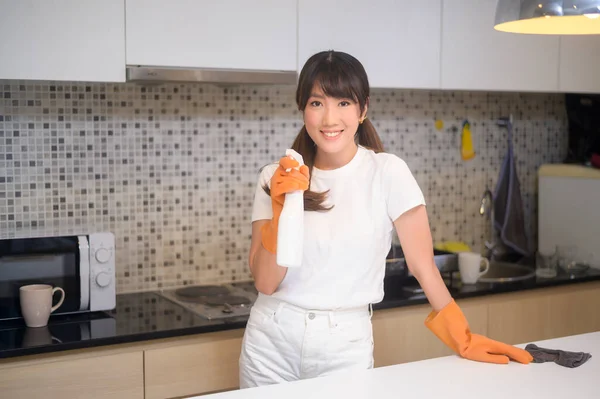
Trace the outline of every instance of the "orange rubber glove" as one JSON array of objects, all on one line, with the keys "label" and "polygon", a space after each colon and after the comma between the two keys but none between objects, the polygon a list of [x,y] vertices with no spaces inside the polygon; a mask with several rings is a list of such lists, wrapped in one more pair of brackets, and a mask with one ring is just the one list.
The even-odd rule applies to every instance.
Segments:
[{"label": "orange rubber glove", "polygon": [[425,325],[443,342],[456,353],[465,358],[476,361],[503,364],[508,364],[510,359],[524,364],[528,364],[534,359],[527,351],[504,343],[493,340],[481,335],[471,333],[466,318],[457,304],[453,301],[447,305],[439,312],[433,311],[429,314],[425,321]]},{"label": "orange rubber glove", "polygon": [[[300,164],[295,160],[287,156],[280,159],[279,165],[271,179],[270,193],[271,197],[273,212],[273,219],[261,227],[262,239],[262,243],[265,249],[274,254],[276,253],[277,245],[278,224],[280,215],[283,208],[286,193],[300,190],[304,191],[308,189],[309,185],[309,170],[307,166],[303,164],[298,170],[294,169]],[[291,169],[289,173],[285,171]]]}]

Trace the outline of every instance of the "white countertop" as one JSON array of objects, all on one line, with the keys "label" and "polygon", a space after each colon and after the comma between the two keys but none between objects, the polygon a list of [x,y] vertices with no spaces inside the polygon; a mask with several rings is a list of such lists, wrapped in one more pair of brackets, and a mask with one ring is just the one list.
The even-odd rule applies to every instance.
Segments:
[{"label": "white countertop", "polygon": [[[467,360],[456,356],[443,357],[333,376],[317,378],[197,397],[203,399],[360,399],[370,399],[435,398],[454,399],[483,398],[487,399],[538,398],[542,399],[555,398],[565,399],[600,398],[600,332],[591,333],[543,341],[532,341],[538,346],[547,348],[578,352],[582,351],[592,353],[592,358],[578,368],[566,368],[552,362],[524,365],[514,362],[507,365],[498,365]],[[516,346],[524,348],[526,344]]]}]

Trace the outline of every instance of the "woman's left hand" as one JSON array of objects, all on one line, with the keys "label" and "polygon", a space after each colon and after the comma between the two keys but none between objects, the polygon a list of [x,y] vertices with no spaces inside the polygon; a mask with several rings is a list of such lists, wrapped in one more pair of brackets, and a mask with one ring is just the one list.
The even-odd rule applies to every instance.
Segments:
[{"label": "woman's left hand", "polygon": [[426,319],[425,324],[440,340],[462,357],[472,360],[491,363],[502,364],[507,364],[511,359],[520,363],[527,364],[531,362],[534,358],[527,351],[486,337],[478,334],[472,334],[465,317],[461,310],[454,300],[453,300],[439,312],[432,311]]}]

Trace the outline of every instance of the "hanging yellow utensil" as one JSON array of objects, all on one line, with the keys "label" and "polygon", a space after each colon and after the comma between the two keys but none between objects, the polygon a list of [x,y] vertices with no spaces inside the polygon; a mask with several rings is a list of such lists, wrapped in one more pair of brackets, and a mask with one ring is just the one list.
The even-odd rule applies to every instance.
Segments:
[{"label": "hanging yellow utensil", "polygon": [[465,121],[463,124],[461,140],[461,155],[462,159],[466,161],[475,158],[475,152],[473,146],[471,131],[469,122]]}]

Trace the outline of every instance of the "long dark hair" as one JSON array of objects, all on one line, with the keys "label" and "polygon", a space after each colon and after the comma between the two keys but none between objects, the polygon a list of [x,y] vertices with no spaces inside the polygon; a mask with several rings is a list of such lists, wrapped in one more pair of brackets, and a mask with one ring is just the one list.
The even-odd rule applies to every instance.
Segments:
[{"label": "long dark hair", "polygon": [[[336,98],[350,98],[359,104],[361,115],[362,115],[369,100],[370,90],[367,74],[362,64],[355,57],[343,52],[330,50],[317,53],[309,58],[301,71],[296,92],[296,102],[299,110],[304,111],[315,83],[319,84],[325,95]],[[303,156],[304,162],[308,167],[312,176],[317,147],[309,135],[304,125],[292,144],[292,148]],[[355,137],[357,144],[370,149],[377,153],[384,151],[380,138],[369,119],[365,119],[358,127]],[[320,193],[307,190],[304,194],[304,209],[310,211],[322,211],[330,209],[322,205],[326,198],[327,192]],[[270,193],[268,187],[264,187],[266,192]]]}]

